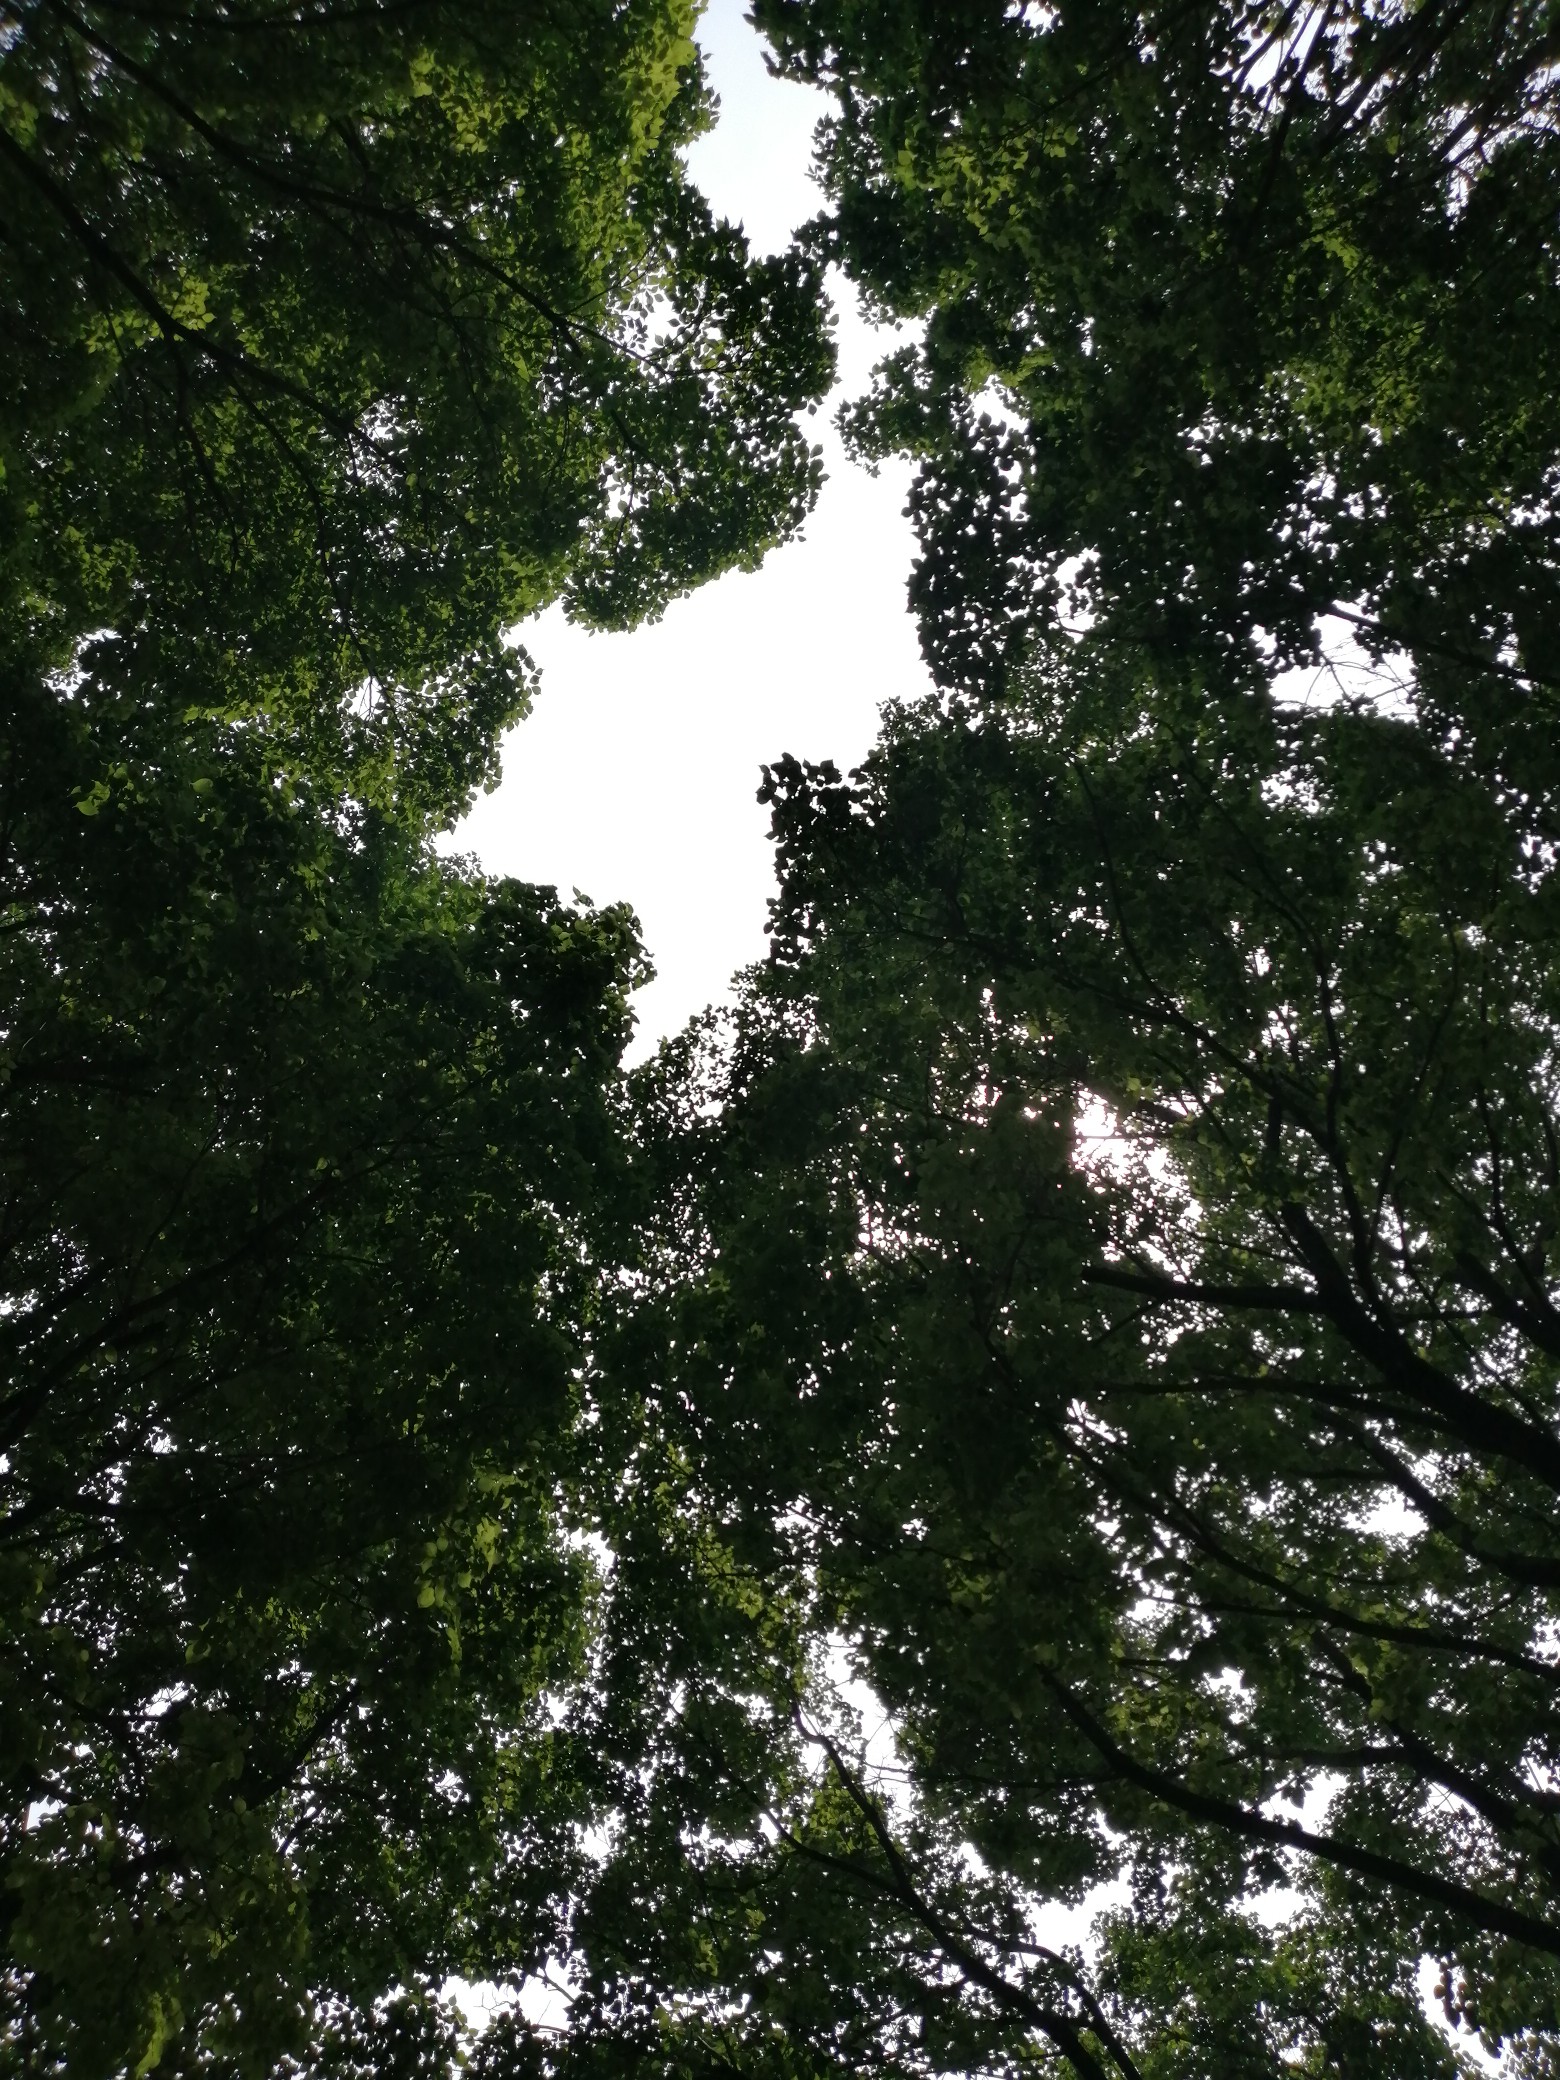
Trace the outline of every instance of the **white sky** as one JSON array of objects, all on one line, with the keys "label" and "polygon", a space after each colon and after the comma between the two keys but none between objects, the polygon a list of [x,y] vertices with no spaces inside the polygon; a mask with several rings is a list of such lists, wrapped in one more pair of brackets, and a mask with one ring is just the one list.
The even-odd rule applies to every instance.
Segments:
[{"label": "white sky", "polygon": [[[839,313],[840,390],[811,423],[829,476],[802,538],[773,553],[757,574],[732,573],[672,606],[659,624],[621,636],[584,633],[553,609],[520,631],[543,673],[536,709],[503,743],[503,782],[454,833],[453,848],[475,855],[485,870],[579,891],[597,903],[628,900],[637,912],[658,978],[635,1000],[640,1021],[633,1057],[725,992],[732,973],[765,953],[765,906],[773,884],[766,814],[754,801],[762,764],[785,753],[852,766],[875,739],[879,706],[928,685],[904,595],[915,540],[904,512],[909,466],[886,466],[876,479],[846,459],[831,418],[839,397],[858,392],[893,335],[870,332],[845,288]],[[812,132],[825,97],[767,74],[761,40],[742,15],[748,0],[712,0],[699,31],[710,81],[722,104],[718,128],[694,147],[690,169],[718,212],[744,224],[755,251],[778,251],[823,200],[809,177]]]}]

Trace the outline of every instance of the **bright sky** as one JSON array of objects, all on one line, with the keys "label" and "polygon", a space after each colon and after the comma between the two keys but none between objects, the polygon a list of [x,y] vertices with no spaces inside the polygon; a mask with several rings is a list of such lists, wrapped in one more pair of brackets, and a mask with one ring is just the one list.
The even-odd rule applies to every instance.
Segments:
[{"label": "bright sky", "polygon": [[[535,712],[504,741],[502,786],[476,806],[453,840],[488,870],[581,892],[598,903],[627,899],[637,912],[658,979],[638,997],[637,1057],[726,990],[732,973],[765,953],[765,906],[773,884],[766,814],[754,801],[762,764],[787,752],[851,767],[873,742],[881,703],[914,694],[928,683],[904,600],[915,540],[904,514],[908,466],[885,467],[876,479],[846,459],[831,418],[839,397],[860,391],[891,335],[873,335],[844,291],[839,327],[841,388],[813,423],[829,476],[802,538],[773,553],[757,574],[733,573],[671,607],[660,624],[625,635],[588,634],[567,624],[556,608],[521,631],[543,674]],[[744,18],[745,0],[711,0],[699,37],[722,112],[717,129],[694,148],[691,170],[718,212],[744,224],[755,251],[777,251],[822,202],[809,176],[812,132],[825,98],[767,74],[761,40]]]}]

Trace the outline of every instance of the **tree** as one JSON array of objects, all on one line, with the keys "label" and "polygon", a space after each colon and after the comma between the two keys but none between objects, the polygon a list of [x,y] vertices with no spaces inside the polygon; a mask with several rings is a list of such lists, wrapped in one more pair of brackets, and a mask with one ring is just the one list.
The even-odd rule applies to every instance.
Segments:
[{"label": "tree", "polygon": [[606,1592],[585,1485],[594,1449],[583,1359],[632,1200],[616,1070],[641,961],[633,921],[438,861],[427,839],[493,771],[497,731],[524,706],[530,667],[505,630],[555,596],[600,625],[625,625],[795,528],[818,482],[798,421],[832,368],[815,267],[794,257],[758,264],[686,183],[680,152],[709,116],[683,0],[496,8],[478,0],[270,9],[27,0],[0,27],[0,290],[11,384],[0,407],[0,1279],[0,1772],[0,2063],[31,2075],[397,2070],[457,2043],[437,1988],[450,1973],[514,1983],[566,1942],[590,1830],[621,1796],[637,1721],[597,1674]]},{"label": "tree", "polygon": [[718,570],[757,561],[811,506],[819,469],[796,418],[826,388],[832,365],[816,271],[793,256],[758,263],[688,184],[679,153],[710,117],[693,42],[694,0],[546,0],[521,12],[477,0],[276,9],[255,0],[206,8],[17,0],[0,39],[0,154],[7,169],[0,281],[11,380],[0,416],[0,612],[69,669],[85,636],[112,628],[169,707],[259,718],[295,763],[421,814],[450,815],[491,770],[497,731],[524,708],[528,668],[503,632],[561,593],[591,622],[627,626]]},{"label": "tree", "polygon": [[[1422,2012],[1419,1968],[1437,1964],[1441,2005],[1525,2075],[1552,2074],[1557,2015],[1554,1196],[1555,524],[1554,13],[1546,9],[953,8],[775,0],[758,10],[786,67],[836,90],[820,240],[889,315],[922,322],[851,422],[865,451],[915,454],[923,556],[913,588],[939,699],[892,715],[858,775],[781,762],[768,785],[782,865],[772,965],[753,978],[726,1047],[687,1045],[643,1085],[645,1133],[669,1180],[659,1193],[656,1406],[704,1508],[752,1575],[852,1657],[897,1724],[897,1786],[836,1729],[793,1664],[791,1769],[749,1789],[767,1818],[739,1843],[687,1840],[688,1896],[749,1967],[708,2003],[736,2069],[778,2070],[769,2018],[816,2063],[923,2072],[1444,2074],[1468,2067]],[[1399,674],[1398,697],[1303,702],[1274,682],[1342,625]],[[1088,1952],[1043,1943],[1036,1912],[1058,1902],[1100,1909]]]},{"label": "tree", "polygon": [[74,695],[12,675],[0,744],[4,1084],[0,1120],[0,1340],[1,1904],[0,2061],[15,2073],[268,2072],[328,2017],[449,1975],[518,1975],[554,1940],[601,1783],[565,1709],[586,1670],[595,1566],[576,1532],[580,1358],[601,1263],[612,1261],[620,1138],[613,1087],[640,958],[629,914],[568,909],[550,891],[484,881],[372,810],[329,801],[273,763],[262,735],[194,719],[181,732],[102,664]]},{"label": "tree", "polygon": [[[920,2001],[930,2047],[954,1981],[976,2046],[927,2070],[1001,2071],[1019,2039],[1049,2045],[1077,2073],[1450,2072],[1453,2056],[1419,2011],[1417,1966],[1438,1961],[1444,2005],[1524,2074],[1550,2074],[1560,2014],[1555,1662],[1557,1411],[1553,857],[1542,806],[1493,785],[1465,748],[1362,705],[1244,711],[1168,696],[1143,663],[1086,644],[995,717],[944,700],[894,714],[860,775],[782,763],[770,782],[782,868],[774,966],[756,976],[733,1046],[673,1078],[648,1115],[687,1181],[666,1224],[664,1403],[737,1552],[841,1633],[896,1721],[909,1790],[886,1802],[844,1741],[827,1766],[857,1830],[836,1871],[930,1949]],[[1034,1905],[1092,1898],[1106,1910],[1092,1965],[1036,1950]]]},{"label": "tree", "polygon": [[787,70],[833,89],[839,105],[823,154],[832,206],[819,238],[885,314],[923,322],[851,421],[864,449],[918,458],[913,507],[924,550],[913,587],[928,657],[946,687],[990,693],[1059,619],[1089,619],[1211,690],[1244,691],[1270,668],[1310,658],[1326,616],[1343,614],[1367,644],[1413,652],[1424,692],[1468,727],[1514,706],[1546,715],[1559,674],[1554,467],[1557,449],[1556,16],[1552,6],[1383,1],[1355,7],[1216,0],[1135,7],[924,0],[761,0],[756,12]]}]

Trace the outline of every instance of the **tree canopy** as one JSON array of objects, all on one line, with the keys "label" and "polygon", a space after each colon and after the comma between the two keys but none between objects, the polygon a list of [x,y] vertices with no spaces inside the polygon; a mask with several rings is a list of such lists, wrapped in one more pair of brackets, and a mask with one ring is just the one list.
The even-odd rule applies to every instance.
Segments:
[{"label": "tree canopy", "polygon": [[837,92],[824,158],[833,207],[821,240],[886,314],[921,321],[920,337],[891,357],[855,423],[864,448],[918,457],[914,510],[925,550],[915,588],[928,655],[945,684],[989,689],[1060,615],[1100,617],[1173,672],[1190,656],[1205,680],[1247,684],[1263,664],[1308,657],[1321,615],[1345,609],[1370,639],[1459,664],[1455,696],[1464,710],[1499,697],[1501,677],[1556,683],[1556,523],[1556,16],[1551,5],[1385,4],[1003,5],[997,0],[761,0],[756,11],[788,69]]},{"label": "tree canopy", "polygon": [[[666,1167],[651,1372],[703,1505],[758,1580],[833,1648],[774,1695],[776,1763],[743,1842],[688,1846],[692,1893],[742,1992],[686,1981],[696,2029],[798,2070],[1145,2075],[1471,2072],[1444,2025],[1472,2030],[1518,2074],[1550,2075],[1557,2041],[1554,1273],[1555,453],[1554,11],[1547,9],[933,7],[769,0],[757,10],[787,68],[836,92],[822,152],[831,206],[813,236],[909,334],[848,422],[864,453],[912,455],[922,555],[912,590],[939,696],[896,712],[858,774],[780,761],[768,779],[781,876],[770,965],[751,977],[729,1033],[671,1053],[645,1089],[645,1131]],[[841,1660],[890,1714],[887,1755],[841,1717]],[[1374,666],[1348,689],[1286,674],[1343,649]]]},{"label": "tree canopy", "polygon": [[[1556,10],[1550,4],[1022,6],[983,0],[758,0],[778,66],[836,95],[821,145],[829,208],[790,256],[757,264],[689,186],[679,153],[709,113],[680,0],[376,0],[366,6],[16,4],[0,41],[0,298],[18,380],[0,407],[0,1347],[0,2067],[24,2076],[452,2080],[1014,2080],[1472,2080],[1475,2039],[1518,2080],[1560,2074],[1560,1417],[1556,416]],[[768,962],[630,1077],[619,1066],[643,959],[631,914],[485,876],[434,848],[526,694],[511,625],[546,601],[621,626],[795,528],[818,480],[798,419],[831,373],[820,270],[834,260],[905,330],[848,426],[863,455],[915,457],[916,605],[937,691],[896,708],[858,772],[778,757],[764,780],[780,870]],[[496,1990],[486,2027],[461,2020],[456,1980]],[[1347,651],[1355,679],[1294,674]]]},{"label": "tree canopy", "polygon": [[581,1843],[615,1796],[610,1683],[594,1681],[607,1608],[589,1501],[585,1352],[631,1199],[617,1067],[642,954],[627,910],[594,911],[436,857],[430,838],[495,771],[496,740],[531,684],[512,625],[557,596],[596,624],[625,626],[795,529],[819,480],[799,419],[833,366],[814,262],[757,261],[687,182],[681,152],[709,118],[687,4],[117,5],[13,7],[0,28],[0,294],[9,381],[0,405],[0,1345],[0,1758],[7,1783],[0,1857],[0,2062],[17,2073],[269,2072],[443,2042],[434,1991],[449,1974],[516,1982],[561,1945],[586,1869]]},{"label": "tree canopy", "polygon": [[[898,716],[857,778],[784,764],[771,781],[783,870],[776,950],[708,1099],[673,1136],[702,1188],[671,1252],[666,1364],[698,1442],[690,1448],[743,1551],[841,1632],[894,1720],[916,1798],[903,1843],[847,1744],[834,1783],[860,1838],[841,1856],[842,1884],[874,1885],[929,1950],[918,2071],[994,2071],[1036,2030],[1081,2073],[1453,2071],[1415,1990],[1420,1958],[1435,1960],[1450,2009],[1543,2074],[1560,2024],[1554,1823],[1555,1364],[1552,882],[1524,817],[1408,722],[1355,711],[1279,713],[1237,736],[1197,711],[1145,720],[1129,684],[1098,664],[997,723],[936,704]],[[1104,1937],[1091,1966],[1033,1947],[1037,1906],[1094,1897]],[[974,2043],[935,2052],[948,1970],[965,1978]]]},{"label": "tree canopy", "polygon": [[[549,1777],[547,1694],[579,1676],[593,1568],[566,1526],[578,1354],[617,1161],[611,1083],[639,953],[628,914],[572,912],[550,895],[432,863],[399,827],[368,812],[338,818],[267,770],[256,739],[209,724],[173,746],[158,717],[12,683],[3,742],[5,1108],[0,1137],[5,1253],[3,1438],[5,1884],[7,2069],[103,2075],[137,2068],[269,2070],[325,1995],[369,2001],[394,1983],[527,1952],[567,1891],[579,1786],[563,1764]],[[109,738],[113,790],[93,800]]]},{"label": "tree canopy", "polygon": [[28,2],[7,16],[0,107],[6,198],[0,286],[12,372],[0,426],[4,603],[64,665],[83,636],[113,627],[164,700],[223,714],[257,714],[315,770],[445,812],[491,773],[495,733],[523,707],[528,673],[504,631],[560,593],[589,621],[621,627],[793,531],[816,492],[817,464],[796,417],[826,387],[832,364],[814,270],[796,256],[753,263],[739,231],[712,221],[678,154],[708,120],[688,0],[548,0],[519,12],[481,0],[274,9],[266,0],[170,7]]}]

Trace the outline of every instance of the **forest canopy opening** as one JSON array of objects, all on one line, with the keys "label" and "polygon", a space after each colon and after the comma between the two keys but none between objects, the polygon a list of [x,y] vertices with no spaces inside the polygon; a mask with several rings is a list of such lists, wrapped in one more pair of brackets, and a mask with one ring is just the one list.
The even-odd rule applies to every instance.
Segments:
[{"label": "forest canopy opening", "polygon": [[[710,117],[691,0],[8,1],[0,14],[0,905],[0,2069],[29,2079],[630,2080],[1163,2080],[1560,2075],[1560,923],[1560,129],[1560,14],[1550,0],[1015,7],[996,0],[756,0],[775,66],[828,92],[822,216],[762,261],[689,182],[684,153]],[[485,874],[436,850],[532,692],[522,624],[552,600],[595,627],[628,627],[797,533],[820,484],[804,420],[832,380],[827,267],[906,328],[845,423],[862,459],[910,458],[920,554],[910,593],[935,691],[893,708],[856,772],[776,753],[764,779],[778,868],[768,961],[631,1075],[621,1065],[646,958],[632,913]],[[456,1982],[493,1990],[480,2029],[447,1996]]]}]

